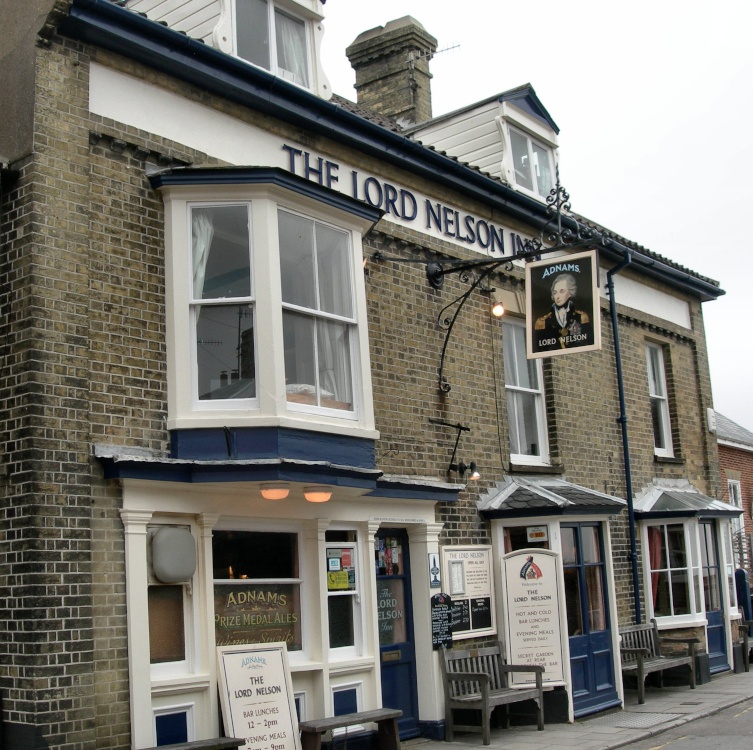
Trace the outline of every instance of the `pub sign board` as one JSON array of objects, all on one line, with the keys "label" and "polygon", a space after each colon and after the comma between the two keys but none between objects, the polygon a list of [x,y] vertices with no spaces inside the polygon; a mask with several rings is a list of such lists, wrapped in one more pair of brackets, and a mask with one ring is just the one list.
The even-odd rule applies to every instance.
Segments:
[{"label": "pub sign board", "polygon": [[301,746],[286,645],[286,643],[273,643],[218,647],[217,652],[221,705],[226,736],[245,739],[245,744],[241,747],[247,750],[301,750]]},{"label": "pub sign board", "polygon": [[598,279],[598,269],[596,251],[591,251],[528,263],[526,267],[527,333],[527,355],[529,359],[596,350],[601,348],[600,304],[597,285]]},{"label": "pub sign board", "polygon": [[[560,597],[558,582],[560,554],[539,548],[530,548],[507,554],[502,557],[502,577],[505,600],[506,624],[506,656],[509,664],[543,665],[545,669],[543,676],[544,684],[561,684],[564,680],[564,663]],[[533,674],[518,673],[511,676],[513,686],[534,685]]]}]

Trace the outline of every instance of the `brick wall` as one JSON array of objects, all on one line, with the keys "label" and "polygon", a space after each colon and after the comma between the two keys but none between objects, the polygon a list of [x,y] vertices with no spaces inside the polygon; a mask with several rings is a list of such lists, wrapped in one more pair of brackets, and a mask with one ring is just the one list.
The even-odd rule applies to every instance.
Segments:
[{"label": "brick wall", "polygon": [[[740,449],[730,446],[721,444],[718,446],[723,488],[723,499],[729,503],[728,480],[736,480],[740,482],[743,514],[743,530],[746,544],[753,533],[753,519],[751,515],[751,507],[753,503],[753,451]],[[753,568],[749,557],[748,567],[749,581],[753,583]],[[748,553],[753,552],[748,543]]]}]

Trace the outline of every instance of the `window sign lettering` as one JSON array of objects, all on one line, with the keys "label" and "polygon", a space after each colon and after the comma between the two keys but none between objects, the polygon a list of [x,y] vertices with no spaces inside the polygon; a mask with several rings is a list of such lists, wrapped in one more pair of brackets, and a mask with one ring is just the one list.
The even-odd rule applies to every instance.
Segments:
[{"label": "window sign lettering", "polygon": [[386,579],[377,581],[377,615],[379,630],[379,638],[380,646],[391,645],[406,642],[407,638],[407,628],[404,597],[404,581],[400,579]]},{"label": "window sign lettering", "polygon": [[442,549],[442,555],[444,580],[448,582],[450,596],[452,600],[451,609],[451,621],[452,634],[455,639],[496,634],[495,612],[491,568],[491,548],[487,546],[475,546],[465,547],[447,546]]},{"label": "window sign lettering", "polygon": [[271,643],[264,646],[247,646],[223,647],[217,649],[218,670],[223,721],[227,736],[246,739],[242,748],[248,750],[300,750],[301,746],[290,671],[285,643]]},{"label": "window sign lettering", "polygon": [[[543,665],[545,669],[543,677],[544,683],[560,683],[564,680],[560,602],[557,573],[559,557],[558,553],[538,548],[530,548],[510,553],[502,557],[502,565],[507,634],[506,643],[508,663]],[[512,677],[514,686],[533,685],[533,677],[522,673]]]},{"label": "window sign lettering", "polygon": [[298,650],[302,648],[299,588],[296,584],[268,584],[239,582],[226,584],[214,583],[215,642],[218,647],[253,643],[284,642],[290,650]]}]

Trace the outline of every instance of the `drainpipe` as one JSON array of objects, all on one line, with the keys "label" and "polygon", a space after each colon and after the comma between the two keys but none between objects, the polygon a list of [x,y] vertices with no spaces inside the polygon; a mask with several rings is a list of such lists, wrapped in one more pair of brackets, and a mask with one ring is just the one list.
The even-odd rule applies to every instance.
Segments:
[{"label": "drainpipe", "polygon": [[635,515],[633,501],[633,495],[625,397],[616,305],[614,290],[613,276],[618,274],[632,263],[632,252],[628,250],[622,262],[606,274],[615,349],[615,361],[617,374],[620,409],[620,415],[618,419],[621,425],[625,476],[628,512],[630,545],[629,560],[631,560],[634,595],[634,604],[636,624],[642,624],[642,618],[640,600],[640,586],[637,553]]}]

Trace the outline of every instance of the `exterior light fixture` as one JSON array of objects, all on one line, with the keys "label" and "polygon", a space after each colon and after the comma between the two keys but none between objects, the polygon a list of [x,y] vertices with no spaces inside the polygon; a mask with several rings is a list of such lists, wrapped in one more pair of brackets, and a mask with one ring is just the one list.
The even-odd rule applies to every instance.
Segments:
[{"label": "exterior light fixture", "polygon": [[289,488],[283,484],[262,484],[260,488],[260,492],[263,498],[269,500],[282,500],[288,497],[289,493]]},{"label": "exterior light fixture", "polygon": [[477,469],[476,462],[471,461],[468,465],[461,461],[457,464],[450,464],[449,471],[457,471],[462,478],[468,471],[469,473],[468,480],[475,481],[481,478],[481,475]]},{"label": "exterior light fixture", "polygon": [[498,318],[503,316],[505,314],[506,310],[502,291],[497,289],[491,289],[492,297],[492,303],[491,312],[493,316]]},{"label": "exterior light fixture", "polygon": [[329,487],[321,486],[319,487],[306,487],[304,490],[304,496],[307,501],[314,503],[323,503],[329,501],[332,495],[332,489]]}]

